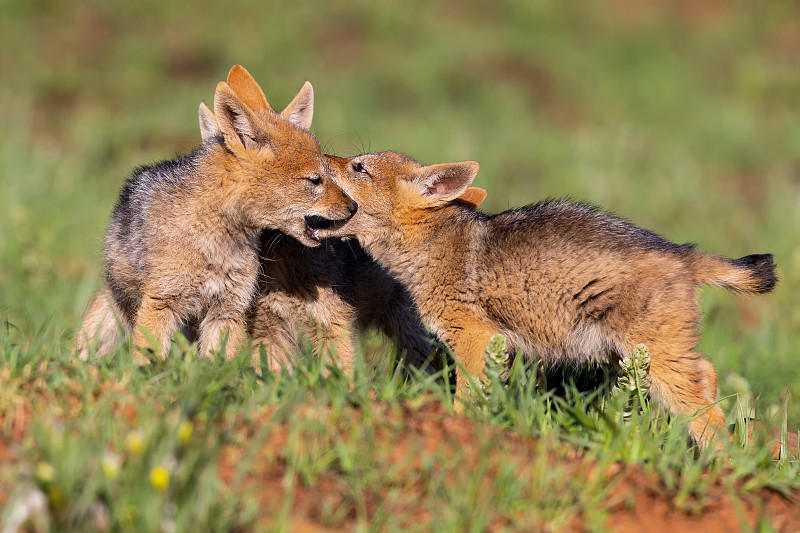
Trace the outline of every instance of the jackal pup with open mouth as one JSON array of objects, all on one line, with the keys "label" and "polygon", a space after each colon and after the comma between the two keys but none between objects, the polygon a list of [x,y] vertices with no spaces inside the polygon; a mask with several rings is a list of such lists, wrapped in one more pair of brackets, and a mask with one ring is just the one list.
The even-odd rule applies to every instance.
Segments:
[{"label": "jackal pup with open mouth", "polygon": [[217,348],[227,334],[227,354],[234,354],[245,332],[247,312],[256,297],[262,231],[267,228],[277,229],[309,247],[319,246],[318,228],[349,218],[358,207],[333,180],[329,164],[308,128],[313,110],[313,89],[307,82],[282,114],[271,111],[256,114],[226,82],[219,82],[214,97],[214,112],[219,133],[187,156],[137,169],[123,188],[113,214],[106,241],[105,257],[107,269],[104,287],[94,299],[76,339],[81,358],[88,357],[90,344],[94,342],[99,354],[107,351],[120,339],[120,323],[126,334],[133,331],[136,347],[149,348],[146,330],[155,338],[155,348],[163,357],[168,351],[171,335],[181,324],[198,323],[200,351],[204,355]]},{"label": "jackal pup with open mouth", "polygon": [[[283,366],[291,368],[294,354],[300,351],[301,339],[312,340],[316,353],[330,353],[346,373],[351,371],[358,341],[369,331],[378,331],[394,344],[399,359],[414,367],[431,369],[437,364],[429,358],[436,344],[425,328],[408,292],[402,284],[364,252],[357,242],[351,240],[327,239],[322,246],[311,249],[278,230],[266,230],[262,232],[261,263],[258,296],[248,315],[247,327],[254,344],[253,358],[257,362],[264,347],[271,369],[278,372]],[[250,74],[241,67],[233,67],[226,82],[256,114],[272,112],[260,87]],[[201,134],[204,141],[218,137],[221,133],[211,110],[201,103],[199,113]],[[474,208],[484,200],[486,191],[471,186],[458,200],[466,206]],[[330,171],[345,173],[349,167],[349,160],[327,154]],[[305,126],[310,127],[311,114]]]}]

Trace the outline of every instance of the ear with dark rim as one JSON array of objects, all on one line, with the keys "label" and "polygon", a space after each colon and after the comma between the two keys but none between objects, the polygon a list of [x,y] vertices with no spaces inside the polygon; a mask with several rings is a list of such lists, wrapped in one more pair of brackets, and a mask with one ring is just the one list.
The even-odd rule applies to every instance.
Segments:
[{"label": "ear with dark rim", "polygon": [[215,116],[208,106],[203,102],[201,102],[199,108],[199,121],[201,136],[203,142],[221,135],[221,132],[217,124]]},{"label": "ear with dark rim", "polygon": [[473,208],[477,208],[486,198],[488,194],[486,190],[476,187],[468,187],[464,193],[454,200],[455,201]]},{"label": "ear with dark rim", "polygon": [[281,116],[298,126],[309,131],[313,119],[314,101],[313,87],[307,80],[294,98],[281,113]]},{"label": "ear with dark rim", "polygon": [[250,73],[243,67],[237,64],[232,67],[228,74],[227,81],[228,85],[250,109],[258,113],[264,110],[272,111],[262,90]]},{"label": "ear with dark rim", "polygon": [[417,185],[419,192],[424,196],[437,201],[451,201],[464,194],[477,175],[479,168],[479,163],[472,161],[430,165],[417,169],[414,181]]},{"label": "ear with dark rim", "polygon": [[219,129],[223,136],[227,147],[235,153],[238,154],[247,149],[259,148],[264,145],[263,140],[267,138],[260,119],[256,115],[225,82],[220,82],[217,87],[214,99],[214,113]]}]

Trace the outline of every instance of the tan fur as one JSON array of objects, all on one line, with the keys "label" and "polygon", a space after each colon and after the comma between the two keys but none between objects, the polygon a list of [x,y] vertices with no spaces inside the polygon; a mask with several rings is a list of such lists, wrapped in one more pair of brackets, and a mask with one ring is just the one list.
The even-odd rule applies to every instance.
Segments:
[{"label": "tan fur", "polygon": [[116,307],[109,289],[105,287],[96,294],[92,300],[81,329],[76,337],[76,349],[82,361],[88,359],[91,348],[100,354],[109,353],[118,343],[122,338],[125,328],[121,312]]},{"label": "tan fur", "polygon": [[[310,215],[338,221],[350,217],[356,206],[334,182],[328,163],[310,132],[272,111],[255,114],[225,82],[220,82],[214,97],[214,113],[200,107],[201,128],[209,130],[216,125],[220,135],[207,139],[201,148],[187,158],[140,169],[122,191],[106,241],[107,283],[93,304],[78,335],[77,348],[84,359],[88,354],[87,342],[98,337],[106,348],[113,338],[111,333],[114,311],[118,311],[125,333],[133,332],[137,347],[149,347],[145,329],[153,334],[158,354],[166,355],[171,334],[182,324],[198,322],[200,347],[204,355],[217,348],[227,334],[227,354],[234,354],[246,330],[245,316],[256,295],[261,231],[265,228],[276,228],[310,247],[319,245],[306,221]],[[299,111],[291,116],[306,121],[311,93],[306,85],[294,102]],[[114,305],[104,303],[110,293]]]},{"label": "tan fur", "polygon": [[[426,366],[431,348],[431,341],[407,292],[354,243],[328,242],[314,250],[306,249],[279,232],[269,230],[262,237],[259,295],[248,319],[248,330],[255,344],[253,358],[257,362],[263,345],[273,372],[291,365],[291,357],[297,352],[302,338],[311,340],[317,353],[330,352],[347,373],[351,370],[358,338],[367,330],[377,330],[397,344],[398,353],[406,362],[416,366]],[[252,111],[259,115],[272,112],[253,77],[239,66],[232,68],[226,83],[252,107]],[[302,90],[282,112],[281,116],[304,127],[310,127],[313,104],[309,105],[309,93]],[[486,197],[486,190],[471,186],[458,200],[466,206],[477,207]],[[209,117],[201,107],[200,118],[201,132],[205,140],[219,134],[208,127]],[[345,172],[349,161],[335,156],[326,156],[331,169],[340,173]]]},{"label": "tan fur", "polygon": [[203,101],[200,104],[198,113],[201,133],[201,137],[204,142],[211,140],[215,137],[221,135],[220,131],[213,113]]},{"label": "tan fur", "polygon": [[[508,339],[511,351],[521,350],[529,357],[540,357],[545,363],[594,361],[614,365],[641,342],[651,350],[652,394],[673,412],[686,415],[701,411],[690,423],[691,435],[705,447],[725,420],[716,402],[716,373],[712,365],[695,352],[700,314],[696,294],[699,283],[714,283],[740,290],[767,292],[776,282],[770,256],[751,256],[734,261],[694,251],[690,246],[672,244],[656,235],[583,205],[553,202],[492,216],[478,213],[452,201],[465,191],[479,170],[476,162],[423,166],[401,154],[388,152],[352,157],[341,186],[359,205],[359,211],[341,227],[323,232],[322,236],[355,236],[366,250],[407,286],[425,321],[435,334],[447,342],[470,376],[480,376],[484,365],[484,350],[492,334],[501,333]],[[463,393],[467,378],[458,371],[458,388]]]},{"label": "tan fur", "polygon": [[469,187],[461,196],[457,198],[457,201],[461,202],[469,206],[474,207],[478,207],[486,198],[488,194],[486,190],[476,187]]},{"label": "tan fur", "polygon": [[272,109],[269,105],[265,95],[250,73],[242,65],[234,65],[229,71],[226,82],[237,94],[241,99],[250,109],[255,111],[262,110],[271,111]]}]

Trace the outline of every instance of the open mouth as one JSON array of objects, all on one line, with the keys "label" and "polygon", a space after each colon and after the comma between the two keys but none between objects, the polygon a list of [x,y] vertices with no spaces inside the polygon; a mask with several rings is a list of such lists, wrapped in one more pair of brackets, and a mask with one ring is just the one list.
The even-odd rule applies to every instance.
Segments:
[{"label": "open mouth", "polygon": [[345,224],[349,219],[336,220],[328,219],[317,215],[305,216],[306,230],[305,228],[305,233],[312,241],[320,242],[321,237],[318,233],[322,230],[333,230]]}]

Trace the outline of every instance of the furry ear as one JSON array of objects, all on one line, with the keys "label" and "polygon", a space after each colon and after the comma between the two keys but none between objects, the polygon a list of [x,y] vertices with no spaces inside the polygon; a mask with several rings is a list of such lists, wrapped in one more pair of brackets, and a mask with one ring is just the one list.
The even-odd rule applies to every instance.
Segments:
[{"label": "furry ear", "polygon": [[476,208],[484,201],[488,194],[486,190],[476,187],[468,187],[466,191],[454,200],[470,207]]},{"label": "furry ear", "polygon": [[314,98],[313,87],[307,80],[294,98],[281,113],[281,116],[296,125],[306,130],[310,129],[313,117],[314,103]]},{"label": "furry ear", "polygon": [[439,201],[448,201],[453,200],[465,193],[479,171],[479,163],[472,161],[439,164],[422,167],[418,169],[414,180],[418,187],[421,194],[431,199]]},{"label": "furry ear", "polygon": [[205,102],[201,102],[199,108],[199,121],[201,136],[203,142],[221,135],[221,132],[217,124],[216,119],[211,111]]},{"label": "furry ear", "polygon": [[264,131],[260,120],[254,113],[225,82],[220,82],[217,87],[214,99],[214,113],[219,129],[225,140],[226,146],[237,154],[245,149],[258,147],[263,144],[263,139],[267,137]]},{"label": "furry ear", "polygon": [[237,64],[233,66],[229,72],[227,79],[227,84],[241,99],[250,109],[258,113],[264,110],[272,111],[262,90],[250,73],[243,67]]}]

